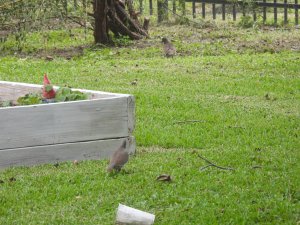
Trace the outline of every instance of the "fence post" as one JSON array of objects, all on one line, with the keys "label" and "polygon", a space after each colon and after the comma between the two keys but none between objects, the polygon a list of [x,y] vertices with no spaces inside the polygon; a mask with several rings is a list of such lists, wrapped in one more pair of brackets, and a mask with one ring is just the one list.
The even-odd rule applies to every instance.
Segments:
[{"label": "fence post", "polygon": [[253,12],[253,21],[256,21],[257,19],[256,10],[256,6],[254,5],[252,10]]},{"label": "fence post", "polygon": [[233,7],[233,20],[236,21],[236,5],[234,2]]},{"label": "fence post", "polygon": [[287,24],[288,22],[287,9],[287,0],[284,0],[284,24]]},{"label": "fence post", "polygon": [[165,20],[168,20],[168,0],[157,0],[157,4],[158,18],[158,23],[159,23]]},{"label": "fence post", "polygon": [[176,0],[173,0],[172,4],[173,6],[173,13],[176,14]]},{"label": "fence post", "polygon": [[205,13],[206,15],[205,10],[205,4],[206,3],[202,2],[202,18],[205,19]]},{"label": "fence post", "polygon": [[[267,14],[266,13],[266,8],[264,5],[263,10],[263,23],[267,22],[266,21]],[[263,3],[266,3],[266,0],[263,0]]]},{"label": "fence post", "polygon": [[178,3],[179,1],[179,6],[182,11],[182,15],[185,16],[186,14],[186,3],[185,5],[186,1],[184,0],[179,0]]},{"label": "fence post", "polygon": [[139,0],[139,9],[141,14],[143,14],[143,0]]},{"label": "fence post", "polygon": [[274,0],[274,24],[277,24],[277,5],[276,7],[277,0]]},{"label": "fence post", "polygon": [[225,20],[225,4],[223,2],[222,7],[222,20]]},{"label": "fence post", "polygon": [[295,25],[298,25],[299,20],[297,19],[299,18],[298,15],[298,8],[296,6],[298,4],[298,0],[295,0],[295,21]]},{"label": "fence post", "polygon": [[215,3],[212,4],[212,9],[213,19],[216,19],[216,12]]},{"label": "fence post", "polygon": [[153,15],[153,4],[152,0],[149,0],[149,3],[150,15]]},{"label": "fence post", "polygon": [[196,5],[194,4],[196,4],[195,0],[192,1],[192,6],[193,18],[196,18]]},{"label": "fence post", "polygon": [[244,18],[246,15],[245,3],[243,3],[242,6],[242,12]]}]

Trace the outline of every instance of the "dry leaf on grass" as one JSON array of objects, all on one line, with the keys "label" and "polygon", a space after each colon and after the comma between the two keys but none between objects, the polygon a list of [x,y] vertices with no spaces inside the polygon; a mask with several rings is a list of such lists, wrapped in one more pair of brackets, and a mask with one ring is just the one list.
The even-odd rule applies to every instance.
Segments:
[{"label": "dry leaf on grass", "polygon": [[172,180],[171,176],[167,174],[161,174],[163,175],[159,175],[156,179],[156,180],[160,181],[164,181],[167,182],[165,181],[170,182]]}]

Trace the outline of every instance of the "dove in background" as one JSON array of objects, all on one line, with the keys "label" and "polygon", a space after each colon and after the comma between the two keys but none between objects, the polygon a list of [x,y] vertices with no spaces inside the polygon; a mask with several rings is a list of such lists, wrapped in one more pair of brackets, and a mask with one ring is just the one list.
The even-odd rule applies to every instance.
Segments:
[{"label": "dove in background", "polygon": [[167,38],[163,37],[162,40],[162,41],[164,45],[163,50],[164,48],[164,53],[166,57],[172,57],[176,55],[176,50],[175,48]]},{"label": "dove in background", "polygon": [[107,171],[110,172],[111,172],[114,170],[116,170],[118,172],[121,170],[124,165],[128,162],[129,156],[128,152],[124,151],[126,150],[126,140],[124,140],[122,144],[113,154],[110,160],[109,166],[107,167]]}]

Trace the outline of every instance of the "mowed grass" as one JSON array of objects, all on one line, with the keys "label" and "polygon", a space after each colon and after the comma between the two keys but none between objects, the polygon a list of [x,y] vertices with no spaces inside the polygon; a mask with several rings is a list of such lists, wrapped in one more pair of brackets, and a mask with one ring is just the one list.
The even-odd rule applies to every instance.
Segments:
[{"label": "mowed grass", "polygon": [[[58,167],[47,165],[31,167],[10,168],[0,172],[0,202],[0,224],[113,224],[119,203],[156,214],[155,224],[297,224],[300,220],[299,140],[300,84],[300,57],[295,40],[300,37],[297,30],[260,31],[235,29],[230,32],[225,29],[210,28],[210,35],[204,30],[193,30],[176,26],[172,28],[162,27],[152,28],[152,39],[135,43],[124,41],[128,47],[99,48],[87,48],[82,55],[69,60],[58,57],[49,62],[42,58],[5,56],[0,59],[0,80],[34,83],[41,83],[44,71],[48,74],[53,84],[89,89],[132,94],[136,97],[136,128],[134,135],[137,140],[137,153],[125,167],[126,172],[111,176],[105,172],[107,161],[86,161],[74,166],[72,162],[61,163]],[[180,55],[170,60],[163,57],[159,40],[162,35],[172,37]],[[207,163],[200,158],[198,153],[220,166],[233,167],[235,171],[227,171],[211,167],[201,170]],[[267,39],[272,50],[262,51],[259,47],[252,48],[251,40],[258,44]],[[172,182],[166,183],[154,180],[163,173],[172,175]],[[276,47],[272,42],[283,40],[288,44]],[[195,44],[192,33],[198,38]],[[130,84],[137,78],[137,85]],[[224,38],[225,33],[231,33]]]}]

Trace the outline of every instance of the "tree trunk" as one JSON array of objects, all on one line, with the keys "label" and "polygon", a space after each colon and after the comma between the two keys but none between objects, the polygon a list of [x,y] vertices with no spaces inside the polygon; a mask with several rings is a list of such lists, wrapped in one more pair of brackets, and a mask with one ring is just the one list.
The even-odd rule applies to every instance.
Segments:
[{"label": "tree trunk", "polygon": [[95,20],[94,37],[95,43],[101,43],[105,44],[109,42],[108,30],[107,23],[107,0],[94,0],[93,3],[94,16]]},{"label": "tree trunk", "polygon": [[[139,22],[137,17],[139,13],[136,13],[133,8],[132,0],[125,0],[125,3],[121,0],[93,0],[93,16],[95,20],[94,35],[95,43],[101,43],[106,44],[110,41],[109,32],[111,30],[116,37],[121,35],[128,36],[132,39],[140,39],[148,36],[147,26],[143,27]],[[126,10],[126,5],[129,12],[128,14]]]}]

